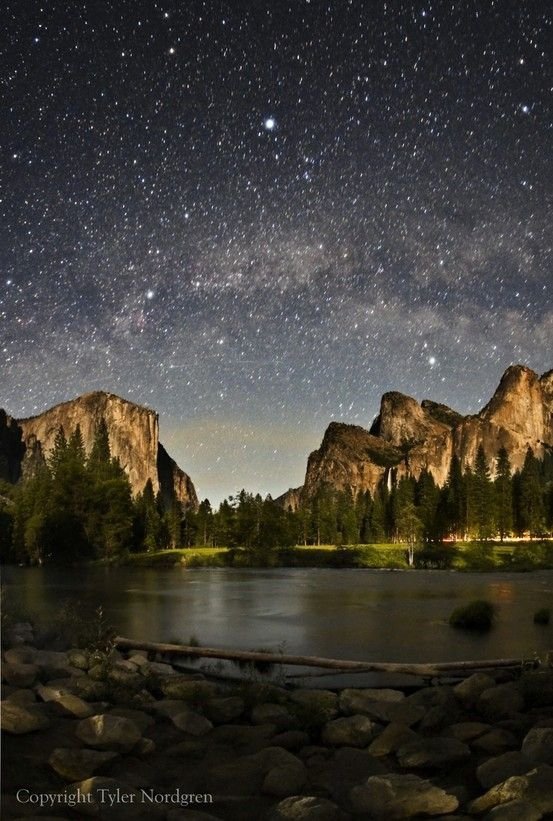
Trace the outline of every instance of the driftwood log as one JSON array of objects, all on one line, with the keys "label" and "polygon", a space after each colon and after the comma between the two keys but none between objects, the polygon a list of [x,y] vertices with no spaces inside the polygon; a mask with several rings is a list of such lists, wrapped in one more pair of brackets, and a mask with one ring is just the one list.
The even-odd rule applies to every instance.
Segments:
[{"label": "driftwood log", "polygon": [[[229,650],[199,646],[191,646],[135,640],[123,637],[116,637],[114,643],[120,649],[138,649],[167,655],[219,659],[249,663],[261,662],[268,664],[314,667],[337,671],[342,673],[357,672],[398,673],[426,677],[434,677],[444,675],[471,673],[477,670],[505,668],[520,668],[529,663],[521,659],[505,659],[431,663],[423,664],[405,663],[370,662],[297,655],[251,651]],[[532,660],[528,665],[536,666]]]}]

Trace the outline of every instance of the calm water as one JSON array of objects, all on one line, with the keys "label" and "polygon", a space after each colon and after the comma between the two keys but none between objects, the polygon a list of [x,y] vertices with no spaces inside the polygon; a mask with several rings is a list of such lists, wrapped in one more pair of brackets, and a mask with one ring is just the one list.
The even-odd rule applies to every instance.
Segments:
[{"label": "calm water", "polygon": [[[445,571],[387,572],[368,570],[300,569],[253,570],[206,569],[97,568],[64,569],[4,567],[3,582],[24,611],[40,619],[55,610],[68,597],[89,605],[101,605],[120,634],[139,639],[186,642],[193,634],[205,645],[240,648],[283,648],[285,652],[377,661],[443,661],[484,658],[531,657],[534,652],[553,648],[553,626],[535,626],[531,620],[536,609],[553,605],[553,570],[522,574],[457,574]],[[482,636],[455,631],[446,624],[453,607],[476,598],[486,598],[497,604],[497,622],[493,630]]]}]

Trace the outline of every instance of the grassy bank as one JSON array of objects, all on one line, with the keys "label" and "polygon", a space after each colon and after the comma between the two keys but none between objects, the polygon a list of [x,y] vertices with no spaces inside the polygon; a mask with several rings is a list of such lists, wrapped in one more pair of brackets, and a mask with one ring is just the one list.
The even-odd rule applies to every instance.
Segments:
[{"label": "grassy bank", "polygon": [[209,547],[197,547],[132,554],[128,556],[124,563],[131,566],[238,567],[313,567],[399,569],[448,569],[469,572],[487,572],[501,570],[521,572],[542,569],[553,569],[553,542],[549,541],[498,543],[473,542],[427,546],[415,549],[413,567],[409,566],[407,545],[398,544],[379,544],[336,547],[331,545],[315,546],[300,546],[268,550],[249,550],[241,548]]}]

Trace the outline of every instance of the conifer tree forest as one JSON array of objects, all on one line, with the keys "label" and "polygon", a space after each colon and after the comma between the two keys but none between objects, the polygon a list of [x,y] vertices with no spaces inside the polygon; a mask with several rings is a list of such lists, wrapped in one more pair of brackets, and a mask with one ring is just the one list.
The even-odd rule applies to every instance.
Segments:
[{"label": "conifer tree forest", "polygon": [[512,536],[542,537],[553,532],[553,454],[538,460],[529,447],[521,470],[512,471],[507,450],[498,451],[494,464],[489,464],[481,446],[472,465],[463,469],[457,457],[452,460],[447,482],[439,488],[428,471],[416,478],[402,477],[389,490],[385,482],[374,494],[367,492],[358,495],[324,486],[298,510],[285,509],[278,501],[242,490],[226,499],[214,510],[206,498],[196,510],[185,510],[176,502],[167,508],[149,481],[137,497],[132,496],[130,483],[118,460],[111,456],[107,426],[100,422],[90,452],[86,454],[79,426],[68,436],[60,427],[50,457],[31,477],[15,485],[0,483],[0,558],[25,564],[72,563],[94,559],[118,559],[130,553],[196,546],[220,546],[264,551],[296,545],[359,545],[397,542],[409,546],[464,540],[507,539]]}]

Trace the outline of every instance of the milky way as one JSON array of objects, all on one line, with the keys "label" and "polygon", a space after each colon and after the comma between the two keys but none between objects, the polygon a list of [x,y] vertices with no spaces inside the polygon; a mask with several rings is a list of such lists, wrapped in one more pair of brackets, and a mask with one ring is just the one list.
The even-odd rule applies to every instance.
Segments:
[{"label": "milky way", "polygon": [[308,1],[102,2],[7,3],[2,46],[2,175],[0,257],[1,404],[16,416],[28,415],[93,388],[109,390],[160,410],[163,441],[205,495],[215,500],[243,486],[275,494],[301,482],[307,451],[316,445],[331,418],[369,426],[382,391],[394,389],[448,403],[464,413],[479,409],[510,362],[524,362],[540,372],[552,367],[553,315],[551,292],[551,66],[552,16],[547,3],[482,0],[438,2]]}]

